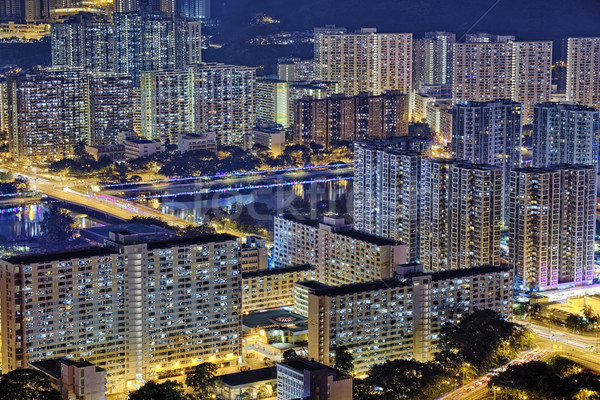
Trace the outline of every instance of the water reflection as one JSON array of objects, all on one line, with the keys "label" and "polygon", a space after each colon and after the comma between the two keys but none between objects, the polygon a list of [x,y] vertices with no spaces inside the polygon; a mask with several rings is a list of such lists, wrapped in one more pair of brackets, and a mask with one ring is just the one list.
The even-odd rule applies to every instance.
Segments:
[{"label": "water reflection", "polygon": [[219,208],[227,210],[237,204],[247,205],[253,203],[264,203],[270,211],[264,218],[269,220],[274,213],[283,211],[284,209],[304,207],[309,210],[326,207],[327,211],[352,214],[352,181],[339,181],[310,183],[288,186],[228,192],[203,195],[181,196],[173,198],[152,199],[142,203],[159,210],[164,213],[177,216],[190,221],[201,221],[209,209]]}]

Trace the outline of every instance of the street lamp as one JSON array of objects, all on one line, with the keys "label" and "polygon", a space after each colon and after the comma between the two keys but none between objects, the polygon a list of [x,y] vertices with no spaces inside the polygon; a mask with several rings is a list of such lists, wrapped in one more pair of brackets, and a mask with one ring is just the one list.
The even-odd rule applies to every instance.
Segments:
[{"label": "street lamp", "polygon": [[497,392],[500,392],[501,390],[501,388],[497,387],[493,387],[494,399],[495,400],[496,400],[496,396]]}]

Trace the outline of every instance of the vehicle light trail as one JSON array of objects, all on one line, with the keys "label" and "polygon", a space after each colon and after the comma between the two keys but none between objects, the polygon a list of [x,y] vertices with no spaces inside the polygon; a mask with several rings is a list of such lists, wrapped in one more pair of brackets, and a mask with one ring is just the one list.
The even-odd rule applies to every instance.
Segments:
[{"label": "vehicle light trail", "polygon": [[231,187],[215,189],[204,189],[193,191],[163,194],[149,195],[145,195],[128,198],[126,200],[130,201],[154,199],[165,198],[172,198],[180,196],[191,195],[215,193],[224,193],[232,191],[248,190],[268,188],[289,186],[304,184],[322,183],[349,180],[353,180],[353,177],[337,177],[333,178],[328,178],[312,180],[296,181],[275,183],[258,185],[253,185],[238,187]]}]

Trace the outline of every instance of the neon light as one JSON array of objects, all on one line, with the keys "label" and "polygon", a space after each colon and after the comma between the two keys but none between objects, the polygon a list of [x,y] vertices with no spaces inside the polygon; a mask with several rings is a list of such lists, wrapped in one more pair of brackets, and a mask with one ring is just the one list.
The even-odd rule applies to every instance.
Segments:
[{"label": "neon light", "polygon": [[31,191],[29,192],[22,192],[12,193],[0,194],[0,198],[9,197],[22,196],[31,195],[35,195],[40,193],[36,191]]},{"label": "neon light", "polygon": [[194,191],[183,192],[166,194],[148,195],[127,198],[127,200],[131,201],[164,198],[172,198],[180,196],[201,194],[218,193],[223,193],[232,191],[236,191],[257,189],[277,187],[290,186],[302,184],[324,183],[329,182],[353,180],[353,177],[336,177],[334,178],[329,178],[313,180],[297,181],[279,183],[275,183],[259,185],[254,185],[232,188],[232,187],[217,189],[205,189]]},{"label": "neon light", "polygon": [[261,175],[269,173],[280,173],[318,169],[345,167],[351,166],[355,163],[342,163],[344,164],[326,165],[320,165],[314,166],[310,165],[302,167],[293,167],[281,169],[242,172],[224,173],[217,173],[216,175],[208,176],[194,176],[177,178],[173,177],[164,179],[137,182],[119,183],[103,185],[104,188],[118,187],[136,185],[176,182],[188,181],[204,179],[230,177],[248,176],[257,175]]}]

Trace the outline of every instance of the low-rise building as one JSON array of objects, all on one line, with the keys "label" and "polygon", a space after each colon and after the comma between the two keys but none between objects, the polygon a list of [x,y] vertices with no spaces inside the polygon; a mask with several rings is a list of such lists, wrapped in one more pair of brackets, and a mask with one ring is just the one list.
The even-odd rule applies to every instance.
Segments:
[{"label": "low-rise building", "polygon": [[258,236],[250,235],[241,241],[241,253],[242,273],[262,270],[266,270],[268,267],[268,250],[266,246],[266,239]]},{"label": "low-rise building", "polygon": [[106,400],[106,379],[107,371],[87,361],[82,360],[78,361],[65,358],[59,359],[48,359],[29,363],[30,367],[40,371],[49,377],[54,387],[60,392],[63,399],[70,400]]},{"label": "low-rise building", "polygon": [[255,145],[259,145],[269,149],[274,157],[281,155],[285,147],[285,131],[281,125],[275,124],[259,124],[252,131],[245,136],[245,143],[244,145],[246,149],[251,149]]},{"label": "low-rise building", "polygon": [[300,359],[277,363],[277,400],[293,400],[300,399],[323,400],[335,399],[336,400],[351,400],[353,381],[352,377],[336,369],[329,367],[318,362]]},{"label": "low-rise building", "polygon": [[124,140],[125,150],[125,159],[129,160],[148,156],[158,152],[161,152],[165,150],[165,146],[158,140],[140,139],[135,140]]},{"label": "low-rise building", "polygon": [[217,149],[216,134],[215,132],[207,132],[201,135],[193,134],[182,134],[178,135],[178,140],[177,144],[179,152],[184,153],[190,151],[204,150],[216,153]]},{"label": "low-rise building", "polygon": [[121,144],[112,144],[110,145],[105,145],[95,146],[85,145],[85,151],[93,157],[97,161],[102,158],[106,157],[113,161],[125,161],[125,145]]},{"label": "low-rise building", "polygon": [[294,284],[297,282],[317,280],[317,269],[310,265],[301,265],[248,272],[242,273],[242,308],[244,313],[286,306],[292,306],[294,302]]},{"label": "low-rise building", "polygon": [[217,398],[223,400],[232,400],[245,399],[249,400],[264,399],[268,400],[276,398],[277,368],[273,366],[271,367],[263,368],[247,371],[229,374],[219,376],[214,385],[214,393],[218,396]]},{"label": "low-rise building", "polygon": [[243,344],[244,355],[247,359],[252,357],[264,359],[265,357],[275,361],[282,361],[284,352],[291,349],[303,357],[307,357],[306,348],[308,337],[308,322],[307,318],[295,313],[288,311],[284,308],[278,308],[276,309],[256,311],[243,316],[242,324],[243,334],[242,338]]}]

